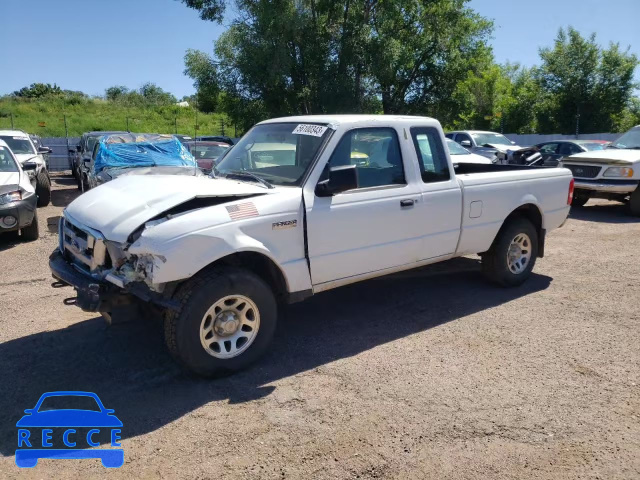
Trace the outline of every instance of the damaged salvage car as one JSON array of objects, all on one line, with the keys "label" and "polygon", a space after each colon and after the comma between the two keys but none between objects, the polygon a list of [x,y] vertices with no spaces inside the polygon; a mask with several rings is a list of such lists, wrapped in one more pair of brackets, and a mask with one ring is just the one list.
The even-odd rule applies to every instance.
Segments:
[{"label": "damaged salvage car", "polygon": [[202,175],[193,156],[185,146],[175,136],[169,135],[125,133],[115,133],[102,136],[95,144],[90,155],[83,160],[81,168],[82,190],[86,191],[119,177],[131,175]]},{"label": "damaged salvage car", "polygon": [[424,117],[361,115],[291,117],[267,120],[253,127],[214,167],[211,176],[123,175],[80,196],[65,209],[59,225],[59,247],[51,254],[49,265],[58,286],[71,285],[76,291],[75,305],[114,320],[122,312],[157,310],[163,320],[166,344],[173,357],[191,372],[210,377],[240,370],[259,358],[268,348],[275,331],[279,307],[340,286],[465,255],[480,254],[485,275],[500,286],[517,286],[529,279],[537,259],[544,255],[546,233],[563,225],[570,209],[573,181],[570,170],[461,162],[453,163],[439,121]]},{"label": "damaged salvage car", "polygon": [[38,239],[39,233],[37,214],[37,197],[33,183],[25,171],[34,171],[38,168],[36,162],[25,162],[22,166],[17,160],[8,146],[4,141],[0,139],[0,233],[20,231],[22,239],[30,241]]}]

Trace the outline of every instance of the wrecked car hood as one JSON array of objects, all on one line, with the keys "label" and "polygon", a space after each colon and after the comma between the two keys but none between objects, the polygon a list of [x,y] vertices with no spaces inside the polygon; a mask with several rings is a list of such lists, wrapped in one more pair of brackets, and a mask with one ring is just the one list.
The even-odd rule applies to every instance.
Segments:
[{"label": "wrecked car hood", "polygon": [[129,235],[138,227],[153,218],[174,207],[194,198],[215,197],[229,197],[229,201],[243,197],[276,192],[253,184],[220,178],[166,175],[142,176],[135,175],[121,177],[90,190],[73,201],[65,210],[65,214],[78,223],[92,228],[102,233],[106,239],[118,242],[126,242]]},{"label": "wrecked car hood", "polygon": [[584,152],[563,158],[563,163],[583,162],[610,165],[630,165],[637,162],[640,162],[640,150],[634,149],[624,149],[609,148],[602,150]]},{"label": "wrecked car hood", "polygon": [[20,181],[20,172],[0,172],[0,195],[13,191],[18,190]]},{"label": "wrecked car hood", "polygon": [[513,145],[493,144],[486,144],[482,145],[484,146],[495,149],[503,153],[505,153],[508,151],[515,151],[521,149],[522,147],[517,145]]}]

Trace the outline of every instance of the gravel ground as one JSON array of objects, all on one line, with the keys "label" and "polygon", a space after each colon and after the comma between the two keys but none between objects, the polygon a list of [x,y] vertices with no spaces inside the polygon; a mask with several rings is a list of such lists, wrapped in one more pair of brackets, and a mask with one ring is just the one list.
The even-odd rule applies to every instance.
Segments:
[{"label": "gravel ground", "polygon": [[[119,478],[454,478],[458,479],[589,478],[640,478],[640,260],[640,221],[627,216],[622,205],[596,200],[573,212],[566,226],[549,234],[547,256],[539,262],[530,281],[516,289],[499,289],[484,282],[475,258],[465,258],[324,293],[284,311],[272,351],[253,369],[223,380],[207,381],[184,376],[166,354],[159,325],[144,321],[107,328],[101,318],[62,303],[74,293],[70,288],[53,289],[46,259],[56,245],[55,221],[64,206],[78,194],[70,178],[56,177],[53,205],[39,210],[42,239],[26,244],[13,237],[0,237],[0,438],[0,477]],[[56,390],[95,391],[123,422],[124,467],[106,471],[97,460],[41,460],[34,470],[18,470],[13,461],[17,433],[15,424],[24,409],[33,407],[42,392]]]}]

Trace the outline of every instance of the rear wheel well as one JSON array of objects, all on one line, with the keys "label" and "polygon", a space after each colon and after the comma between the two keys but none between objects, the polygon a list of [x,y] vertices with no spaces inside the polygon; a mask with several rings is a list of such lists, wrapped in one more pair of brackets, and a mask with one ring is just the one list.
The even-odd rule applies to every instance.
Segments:
[{"label": "rear wheel well", "polygon": [[533,225],[538,236],[538,256],[543,258],[544,254],[545,233],[542,226],[542,215],[538,207],[533,204],[526,204],[517,208],[510,213],[504,221],[491,246],[493,246],[503,229],[514,220],[518,218],[524,218],[530,221]]}]

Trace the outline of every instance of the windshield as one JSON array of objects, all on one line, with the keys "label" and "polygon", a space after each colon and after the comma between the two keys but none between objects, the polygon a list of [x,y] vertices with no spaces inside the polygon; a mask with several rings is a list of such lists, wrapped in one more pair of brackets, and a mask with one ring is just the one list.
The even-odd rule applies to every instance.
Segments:
[{"label": "windshield", "polygon": [[474,139],[477,145],[480,146],[487,144],[512,145],[511,141],[503,135],[498,133],[471,133],[471,135]]},{"label": "windshield", "polygon": [[227,153],[217,165],[215,173],[223,176],[240,172],[244,172],[260,178],[274,185],[287,186],[295,186],[299,185],[326,137],[332,132],[327,126],[318,124],[310,125],[294,123],[271,124],[257,125],[252,129],[234,146]]},{"label": "windshield", "polygon": [[470,154],[470,152],[456,142],[447,138],[446,141],[449,151],[451,155],[466,155]]},{"label": "windshield", "polygon": [[36,153],[29,139],[24,137],[14,136],[0,136],[0,139],[4,140],[7,144],[14,154],[34,154]]},{"label": "windshield", "polygon": [[38,409],[38,412],[57,410],[69,410],[71,409],[93,411],[102,411],[93,397],[85,395],[57,395],[55,396],[51,396],[44,398],[42,403]]},{"label": "windshield", "polygon": [[640,127],[635,127],[627,132],[610,145],[615,148],[626,149],[640,149]]},{"label": "windshield", "polygon": [[5,147],[0,146],[0,172],[17,172],[18,168],[9,150]]},{"label": "windshield", "polygon": [[92,136],[88,137],[87,142],[87,147],[85,151],[90,152],[92,152],[97,142],[102,136],[102,135],[98,136]]},{"label": "windshield", "polygon": [[581,143],[580,146],[584,147],[586,150],[591,151],[600,150],[604,150],[605,148],[608,144],[604,143]]},{"label": "windshield", "polygon": [[229,149],[229,146],[225,145],[198,145],[196,146],[191,146],[190,151],[196,159],[215,159],[219,157]]}]

